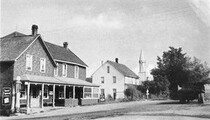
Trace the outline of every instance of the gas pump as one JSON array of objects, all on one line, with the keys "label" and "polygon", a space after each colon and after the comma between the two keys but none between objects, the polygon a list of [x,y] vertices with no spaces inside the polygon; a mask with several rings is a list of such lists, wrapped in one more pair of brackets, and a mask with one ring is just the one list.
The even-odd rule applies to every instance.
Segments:
[{"label": "gas pump", "polygon": [[11,99],[11,88],[9,87],[3,87],[2,90],[2,105],[4,114],[9,115],[10,114],[11,102],[12,102]]}]

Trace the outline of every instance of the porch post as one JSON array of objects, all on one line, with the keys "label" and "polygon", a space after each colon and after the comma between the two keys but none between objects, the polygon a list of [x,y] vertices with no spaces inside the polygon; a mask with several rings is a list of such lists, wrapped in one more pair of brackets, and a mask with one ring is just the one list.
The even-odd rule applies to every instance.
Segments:
[{"label": "porch post", "polygon": [[54,108],[55,106],[55,84],[53,84],[53,103],[52,104]]},{"label": "porch post", "polygon": [[73,86],[73,99],[75,99],[75,86]]},{"label": "porch post", "polygon": [[31,103],[29,103],[30,95],[30,82],[28,82],[27,89],[27,114],[31,113],[30,112],[29,104]]},{"label": "porch post", "polygon": [[66,99],[66,85],[64,85],[64,99]]},{"label": "porch post", "polygon": [[84,98],[84,94],[85,86],[83,86],[83,100]]},{"label": "porch post", "polygon": [[42,83],[41,96],[41,98],[40,107],[43,108],[43,102],[44,90],[44,83]]}]

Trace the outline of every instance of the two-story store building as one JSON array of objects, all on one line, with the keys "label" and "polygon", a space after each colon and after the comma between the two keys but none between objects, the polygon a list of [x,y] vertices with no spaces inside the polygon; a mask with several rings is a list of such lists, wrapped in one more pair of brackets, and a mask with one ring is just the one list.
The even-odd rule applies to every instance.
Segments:
[{"label": "two-story store building", "polygon": [[30,113],[31,109],[36,107],[41,108],[45,106],[74,106],[79,105],[94,104],[98,102],[98,87],[100,86],[85,81],[86,77],[86,71],[87,65],[77,56],[68,48],[68,43],[64,42],[63,46],[61,46],[44,41],[41,36],[38,32],[38,26],[34,25],[32,27],[32,35],[25,35],[18,32],[14,32],[6,36],[1,38],[0,67],[0,89],[1,87],[0,95],[1,105],[0,103],[1,112],[9,110],[12,112],[19,112],[21,107],[25,107],[27,113]]}]

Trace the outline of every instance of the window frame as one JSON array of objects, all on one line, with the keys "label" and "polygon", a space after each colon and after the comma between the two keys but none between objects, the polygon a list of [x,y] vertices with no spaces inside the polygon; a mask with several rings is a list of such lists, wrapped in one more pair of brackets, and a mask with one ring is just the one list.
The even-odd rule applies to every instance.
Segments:
[{"label": "window frame", "polygon": [[[40,58],[40,71],[41,73],[45,73],[46,71],[46,58]],[[43,70],[42,68],[43,65]],[[43,60],[43,61],[42,62],[42,60]]]},{"label": "window frame", "polygon": [[110,73],[110,66],[107,66],[107,73]]},{"label": "window frame", "polygon": [[[84,87],[84,91],[83,90],[84,94],[84,99],[88,99],[92,98],[92,91],[93,91],[91,87]],[[85,91],[87,89],[91,90],[89,91]],[[85,95],[88,94],[88,97]]]},{"label": "window frame", "polygon": [[[19,92],[20,92],[20,99],[26,99],[27,94],[26,91],[27,86],[26,85],[22,83],[21,86],[21,88]],[[21,97],[21,93],[24,93],[24,97]]]},{"label": "window frame", "polygon": [[[44,99],[49,99],[49,86],[48,85],[44,85],[43,98]],[[45,92],[47,93],[47,97],[45,97]],[[47,86],[47,90],[46,88]],[[45,90],[46,90],[47,91],[45,91]]]},{"label": "window frame", "polygon": [[[67,71],[68,67],[66,63],[63,63],[62,70],[62,75],[63,77],[67,77]],[[66,68],[66,69],[65,70],[65,68]]]},{"label": "window frame", "polygon": [[75,66],[74,69],[74,78],[77,78],[78,80],[79,76],[79,66]]},{"label": "window frame", "polygon": [[59,64],[57,63],[56,62],[56,67],[54,69],[54,76],[58,76],[58,68]]},{"label": "window frame", "polygon": [[117,83],[117,80],[116,76],[113,76],[113,82],[114,84]]},{"label": "window frame", "polygon": [[[33,55],[27,54],[26,55],[26,71],[32,71],[33,65]],[[30,68],[32,69],[27,69]]]},{"label": "window frame", "polygon": [[105,82],[105,77],[103,75],[101,78],[101,83],[104,84]]}]

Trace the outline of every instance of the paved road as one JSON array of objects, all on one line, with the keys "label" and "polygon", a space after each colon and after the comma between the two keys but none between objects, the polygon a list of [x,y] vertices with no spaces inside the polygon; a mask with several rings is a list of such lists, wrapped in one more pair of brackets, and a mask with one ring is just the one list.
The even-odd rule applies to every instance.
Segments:
[{"label": "paved road", "polygon": [[140,120],[138,119],[145,120],[175,120],[179,119],[192,120],[197,120],[210,119],[210,104],[201,105],[197,104],[178,104],[177,102],[169,101],[137,101],[135,102],[119,103],[88,106],[77,107],[69,108],[64,108],[36,114],[20,116],[9,117],[5,118],[5,117],[2,119],[44,119],[55,120],[59,119],[64,120],[85,120],[89,119],[106,120]]}]

